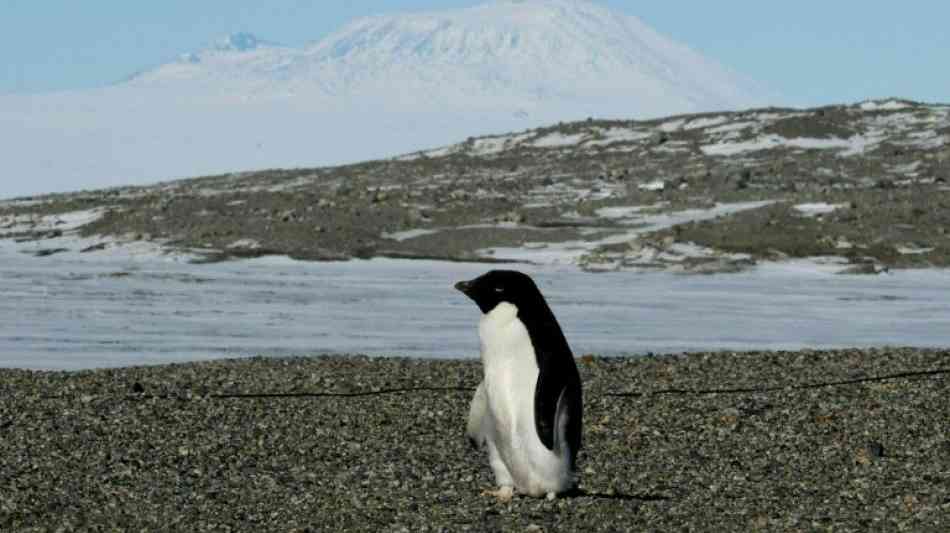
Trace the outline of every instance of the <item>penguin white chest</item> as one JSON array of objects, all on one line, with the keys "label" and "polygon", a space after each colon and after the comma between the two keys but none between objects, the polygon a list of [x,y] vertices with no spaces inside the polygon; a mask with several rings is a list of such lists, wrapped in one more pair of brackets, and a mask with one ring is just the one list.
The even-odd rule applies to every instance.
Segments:
[{"label": "penguin white chest", "polygon": [[567,462],[553,453],[544,446],[537,433],[535,421],[534,396],[539,373],[535,351],[526,327],[517,317],[518,309],[514,305],[502,303],[481,319],[479,329],[484,369],[484,390],[488,416],[490,420],[486,436],[491,455],[497,454],[497,462],[493,467],[500,484],[511,483],[521,491],[536,496],[563,490],[570,484]]},{"label": "penguin white chest", "polygon": [[514,437],[526,438],[534,435],[534,389],[539,372],[533,345],[528,332],[523,323],[517,318],[518,308],[510,303],[502,303],[481,318],[479,330],[481,343],[481,351],[485,374],[485,386],[490,410],[498,428],[499,437],[504,441]]}]

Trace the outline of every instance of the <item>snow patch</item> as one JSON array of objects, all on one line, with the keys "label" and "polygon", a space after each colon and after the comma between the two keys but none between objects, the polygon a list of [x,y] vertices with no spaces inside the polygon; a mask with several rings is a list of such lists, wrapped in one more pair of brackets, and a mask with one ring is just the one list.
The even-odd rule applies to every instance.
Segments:
[{"label": "snow patch", "polygon": [[870,101],[859,104],[860,109],[864,111],[887,111],[904,109],[912,107],[906,103],[895,100],[886,100],[884,101]]},{"label": "snow patch", "polygon": [[39,205],[46,204],[51,202],[51,200],[35,200],[16,199],[12,200],[4,200],[0,201],[0,207],[8,208],[11,207],[31,207]]},{"label": "snow patch", "polygon": [[908,245],[904,245],[898,246],[896,248],[899,253],[903,255],[919,255],[929,253],[936,249],[933,247],[926,247],[913,244]]},{"label": "snow patch", "polygon": [[695,119],[690,121],[683,126],[683,129],[688,131],[691,130],[708,128],[722,124],[728,120],[728,117],[724,116],[717,116],[715,117],[707,117]]},{"label": "snow patch", "polygon": [[898,165],[892,166],[891,169],[893,173],[902,175],[910,177],[917,177],[918,171],[922,165],[922,161],[914,161],[914,162]]},{"label": "snow patch", "polygon": [[638,185],[638,189],[648,191],[663,191],[666,187],[666,182],[663,180],[656,180]]},{"label": "snow patch", "polygon": [[120,261],[145,261],[158,260],[176,262],[190,262],[201,258],[214,250],[181,250],[167,244],[165,240],[151,240],[139,239],[137,235],[81,237],[74,233],[67,233],[58,237],[19,242],[9,239],[0,239],[0,251],[32,255],[42,255],[50,251],[57,251],[49,258],[38,258],[37,261],[66,258],[75,259],[91,259],[91,258]]},{"label": "snow patch", "polygon": [[534,133],[523,133],[518,135],[508,135],[475,139],[471,150],[474,155],[492,155],[518,146],[531,137]]},{"label": "snow patch", "polygon": [[0,230],[7,233],[39,232],[57,230],[65,232],[72,231],[102,218],[109,208],[102,207],[93,209],[49,215],[38,215],[32,214],[0,216]]},{"label": "snow patch", "polygon": [[382,238],[401,242],[407,240],[423,236],[437,233],[442,230],[436,229],[414,229],[390,233],[383,233]]},{"label": "snow patch", "polygon": [[812,216],[828,214],[840,209],[849,207],[849,204],[844,203],[842,204],[830,204],[822,202],[820,203],[808,203],[795,205],[793,208],[806,216]]},{"label": "snow patch", "polygon": [[747,141],[739,142],[728,142],[701,146],[702,153],[711,156],[729,156],[743,153],[784,147],[821,150],[834,149],[843,149],[848,156],[854,154],[858,150],[862,150],[867,146],[867,142],[859,136],[848,139],[832,138],[828,139],[810,138],[787,138],[774,134],[770,134]]},{"label": "snow patch", "polygon": [[658,128],[661,131],[669,133],[677,131],[683,128],[684,124],[686,123],[686,119],[677,119],[671,121],[665,122],[659,125]]},{"label": "snow patch", "polygon": [[552,133],[534,140],[531,144],[532,146],[540,148],[547,148],[569,146],[574,146],[579,144],[584,139],[586,135],[582,133],[570,135],[566,135],[559,133]]},{"label": "snow patch", "polygon": [[845,157],[860,156],[877,147],[887,136],[882,133],[870,133],[866,135],[857,135],[850,138],[850,146],[838,153],[838,157]]},{"label": "snow patch", "polygon": [[55,231],[51,236],[19,241],[9,238],[0,238],[0,251],[36,255],[46,255],[76,257],[105,257],[125,260],[132,259],[154,259],[159,258],[175,261],[191,261],[212,250],[193,250],[179,251],[166,245],[165,240],[149,240],[133,234],[118,237],[110,236],[97,236],[83,237],[78,234],[80,228],[99,219],[112,208],[108,207],[52,215],[40,216],[25,215],[0,217],[0,236],[21,233],[41,233]]},{"label": "snow patch", "polygon": [[[571,265],[576,267],[585,255],[590,253],[600,246],[627,243],[642,234],[655,232],[680,224],[708,220],[752,209],[757,209],[775,203],[770,200],[765,201],[719,204],[709,209],[690,209],[669,213],[650,214],[644,213],[640,216],[626,219],[624,226],[637,224],[637,227],[594,241],[579,240],[556,243],[548,243],[548,247],[541,249],[526,249],[522,247],[501,247],[479,250],[480,254],[486,257],[544,265],[557,266]],[[630,211],[623,214],[637,215],[633,208],[626,208]],[[619,215],[622,211],[607,212]],[[633,206],[641,211],[643,206]]]},{"label": "snow patch", "polygon": [[624,219],[639,216],[643,211],[661,209],[669,204],[669,202],[660,202],[651,205],[629,206],[607,207],[596,210],[595,213],[598,217],[610,219]]},{"label": "snow patch", "polygon": [[651,133],[644,131],[627,128],[621,128],[616,127],[603,130],[596,130],[593,134],[595,138],[584,143],[585,146],[598,146],[619,143],[636,142],[651,137]]},{"label": "snow patch", "polygon": [[237,249],[256,250],[261,248],[260,242],[254,239],[245,238],[235,241],[231,243],[226,247],[229,249]]},{"label": "snow patch", "polygon": [[737,132],[757,126],[758,122],[748,121],[741,121],[727,124],[721,126],[713,127],[706,130],[706,133],[710,134],[733,133]]}]

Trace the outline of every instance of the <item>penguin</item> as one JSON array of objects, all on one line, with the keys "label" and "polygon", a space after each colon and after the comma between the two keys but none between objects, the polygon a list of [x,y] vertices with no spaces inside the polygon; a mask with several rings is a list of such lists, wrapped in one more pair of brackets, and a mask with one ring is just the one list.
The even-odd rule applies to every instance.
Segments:
[{"label": "penguin", "polygon": [[508,270],[494,270],[472,280],[457,283],[454,287],[475,302],[483,314],[478,327],[484,374],[470,405],[466,436],[473,445],[486,448],[498,488],[484,493],[509,502],[515,493],[552,498],[576,487],[576,458],[581,445],[582,419],[582,390],[580,377],[569,345],[553,313],[533,280],[524,273]]}]

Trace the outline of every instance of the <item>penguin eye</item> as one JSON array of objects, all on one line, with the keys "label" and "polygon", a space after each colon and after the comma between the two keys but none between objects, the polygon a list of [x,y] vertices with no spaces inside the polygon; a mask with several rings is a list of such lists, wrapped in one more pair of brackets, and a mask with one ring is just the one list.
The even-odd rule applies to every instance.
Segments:
[{"label": "penguin eye", "polygon": [[502,293],[505,291],[504,287],[500,286],[496,286],[493,290],[497,293]]}]

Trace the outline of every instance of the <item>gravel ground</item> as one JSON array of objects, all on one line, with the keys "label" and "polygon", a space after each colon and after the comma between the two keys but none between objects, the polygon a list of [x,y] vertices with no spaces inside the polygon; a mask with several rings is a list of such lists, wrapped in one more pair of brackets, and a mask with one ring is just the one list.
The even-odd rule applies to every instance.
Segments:
[{"label": "gravel ground", "polygon": [[950,399],[948,351],[891,348],[819,352],[721,353],[615,359],[586,356],[578,361],[585,387],[584,448],[580,456],[581,484],[579,493],[552,501],[520,497],[505,505],[479,493],[493,484],[486,458],[469,448],[463,436],[469,398],[479,379],[480,365],[474,361],[433,361],[355,357],[265,358],[70,373],[0,370],[0,531],[82,530],[273,531],[525,531],[817,530],[950,531]]}]

